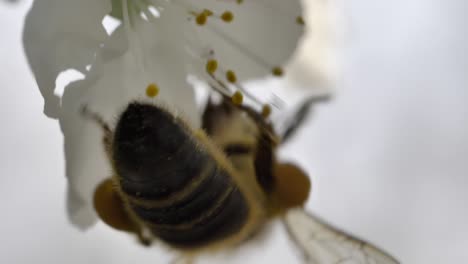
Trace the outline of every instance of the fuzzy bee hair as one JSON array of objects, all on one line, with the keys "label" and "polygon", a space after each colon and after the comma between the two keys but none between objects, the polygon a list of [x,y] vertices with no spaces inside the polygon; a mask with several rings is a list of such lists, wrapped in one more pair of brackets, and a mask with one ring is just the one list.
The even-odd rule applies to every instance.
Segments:
[{"label": "fuzzy bee hair", "polygon": [[[100,184],[95,191],[94,204],[97,213],[104,222],[116,229],[135,233],[142,244],[148,245],[156,238],[172,249],[176,249],[182,255],[174,263],[190,263],[199,253],[235,247],[261,233],[268,222],[279,215],[292,241],[301,252],[305,263],[339,263],[345,261],[356,263],[367,263],[398,264],[397,260],[381,249],[334,227],[302,208],[308,197],[311,185],[308,176],[295,165],[278,162],[275,157],[276,147],[280,142],[271,125],[257,112],[248,107],[235,104],[225,97],[219,105],[208,101],[202,120],[202,129],[194,130],[182,120],[160,106],[139,102],[130,103],[120,116],[115,128],[111,129],[99,116],[84,109],[84,113],[98,123],[104,131],[103,142],[115,175]],[[290,126],[285,131],[285,140],[299,127],[306,112],[298,111]]]},{"label": "fuzzy bee hair", "polygon": [[[171,248],[177,249],[187,256],[192,256],[203,252],[233,247],[255,236],[269,219],[281,214],[288,208],[302,205],[307,198],[310,183],[304,173],[290,166],[278,166],[275,156],[276,145],[280,142],[271,125],[261,114],[246,106],[235,104],[228,98],[224,98],[219,105],[209,101],[202,116],[202,129],[194,130],[181,118],[173,115],[162,107],[151,103],[131,102],[121,114],[115,127],[111,129],[99,116],[84,109],[84,113],[99,124],[104,132],[103,143],[113,169],[113,177],[103,182],[95,191],[94,204],[99,217],[111,227],[136,234],[142,244],[148,245],[156,238]],[[290,175],[288,181],[299,175],[301,180],[296,186],[286,183],[279,175]],[[291,185],[298,190],[287,190]]]}]

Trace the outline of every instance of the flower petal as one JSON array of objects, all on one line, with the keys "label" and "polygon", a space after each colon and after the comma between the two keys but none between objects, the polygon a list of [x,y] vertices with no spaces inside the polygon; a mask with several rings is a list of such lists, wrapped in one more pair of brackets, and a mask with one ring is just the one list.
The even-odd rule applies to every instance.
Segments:
[{"label": "flower petal", "polygon": [[[115,51],[115,46],[120,46],[119,41],[128,42],[129,48],[122,56],[109,60],[97,61],[85,79],[71,84],[67,87],[62,98],[62,112],[60,118],[60,123],[65,139],[66,171],[69,186],[68,201],[69,215],[72,222],[78,227],[85,228],[93,224],[96,219],[92,206],[92,199],[94,190],[98,183],[112,174],[110,163],[106,158],[102,142],[103,133],[96,124],[83,118],[79,113],[82,106],[86,105],[89,110],[98,114],[113,127],[113,121],[130,101],[138,99],[161,104],[171,110],[176,114],[181,115],[193,126],[199,126],[200,116],[195,105],[194,90],[186,83],[186,76],[182,44],[175,44],[173,39],[165,37],[169,28],[178,25],[161,20],[157,20],[152,23],[146,22],[139,25],[136,31],[137,35],[122,29],[117,29],[98,54],[100,58],[109,53],[108,48]],[[145,89],[149,83],[155,83],[160,88],[160,92],[156,99],[145,98]],[[144,60],[137,54],[143,50]],[[138,45],[133,42],[138,37]],[[172,19],[167,12],[167,19]],[[164,25],[153,24],[164,22]],[[107,45],[108,41],[114,45]],[[128,34],[132,35],[130,40]]]},{"label": "flower petal", "polygon": [[105,15],[109,13],[111,9],[109,1],[82,0],[78,1],[70,0],[35,0],[26,18],[23,36],[24,49],[29,63],[45,101],[44,111],[47,116],[57,118],[59,114],[60,100],[54,93],[55,83],[58,73],[73,68],[84,73],[86,66],[92,63],[96,51],[107,35],[101,23]]},{"label": "flower petal", "polygon": [[[236,73],[238,81],[261,77],[271,73],[273,68],[283,66],[294,52],[303,31],[303,26],[295,20],[302,15],[300,0],[267,0],[245,1],[227,0],[223,1],[209,0],[201,0],[199,1],[187,1],[187,5],[198,11],[206,8],[212,11],[215,15],[208,17],[206,25],[198,26],[193,20],[192,23],[199,34],[199,40],[205,43],[204,50],[212,50],[222,69],[227,70],[232,70]],[[227,23],[218,17],[226,11],[230,11],[233,15],[233,20]]]}]

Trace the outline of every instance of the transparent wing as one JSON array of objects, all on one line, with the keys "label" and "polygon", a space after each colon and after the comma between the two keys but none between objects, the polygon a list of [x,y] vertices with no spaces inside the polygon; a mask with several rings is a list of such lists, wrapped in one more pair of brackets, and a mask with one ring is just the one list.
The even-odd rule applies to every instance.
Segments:
[{"label": "transparent wing", "polygon": [[343,232],[333,227],[317,217],[301,209],[293,209],[284,217],[284,223],[291,238],[297,245],[304,255],[305,263],[324,264],[396,264],[400,263],[382,250],[370,244]]},{"label": "transparent wing", "polygon": [[330,98],[331,94],[322,94],[324,95],[311,96],[307,98],[302,102],[293,110],[288,113],[284,113],[282,119],[277,122],[278,124],[275,128],[279,135],[281,135],[282,143],[284,143],[288,141],[295,136],[296,132],[302,127],[309,118],[313,111],[313,108],[316,104],[321,103],[326,101]]}]

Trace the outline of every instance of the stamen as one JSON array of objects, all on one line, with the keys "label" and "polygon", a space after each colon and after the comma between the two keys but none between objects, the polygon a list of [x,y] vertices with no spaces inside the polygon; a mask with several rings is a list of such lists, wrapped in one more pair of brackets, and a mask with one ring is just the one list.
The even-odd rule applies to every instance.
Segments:
[{"label": "stamen", "polygon": [[269,117],[269,116],[271,113],[271,109],[270,105],[267,104],[263,106],[262,111],[262,116],[265,118]]},{"label": "stamen", "polygon": [[282,68],[280,67],[275,67],[272,70],[272,74],[275,76],[279,76],[277,77],[283,76],[284,72]]},{"label": "stamen", "polygon": [[220,17],[224,22],[228,23],[232,21],[234,17],[233,13],[229,11],[225,11]]},{"label": "stamen", "polygon": [[212,88],[220,93],[225,96],[230,96],[230,89],[220,80],[215,76],[215,73],[218,67],[218,61],[214,59],[210,59],[212,60],[208,60],[205,66],[207,74],[219,85],[209,84]]},{"label": "stamen", "polygon": [[201,26],[201,25],[205,25],[207,20],[207,15],[205,13],[201,13],[197,15],[196,18],[196,23]]},{"label": "stamen", "polygon": [[159,87],[154,83],[152,83],[148,85],[146,89],[146,95],[151,98],[152,98],[156,97],[159,93]]},{"label": "stamen", "polygon": [[241,92],[237,91],[232,95],[232,97],[231,98],[233,103],[236,105],[241,105],[243,101],[243,96]]},{"label": "stamen", "polygon": [[230,92],[230,89],[220,80],[213,74],[209,74],[209,76],[224,90],[219,89],[218,87],[213,85],[212,87],[214,88],[222,94],[226,96],[229,96]]},{"label": "stamen", "polygon": [[235,87],[241,91],[247,97],[255,103],[259,105],[260,107],[263,103],[262,102],[248,91],[241,85],[237,83],[234,83]]},{"label": "stamen", "polygon": [[206,24],[208,17],[213,15],[213,13],[212,11],[208,9],[205,9],[201,12],[194,12],[196,11],[189,12],[196,18],[195,20],[197,24],[197,25],[202,26]]},{"label": "stamen", "polygon": [[[252,61],[261,67],[266,69],[270,71],[274,76],[283,76],[283,70],[279,67],[274,67],[274,64],[270,63],[268,58],[264,58],[258,55],[242,43],[228,34],[216,26],[212,25],[206,21],[204,21],[205,18],[208,19],[207,17],[213,15],[213,18],[217,18],[227,23],[232,21],[234,18],[234,14],[228,10],[220,15],[207,9],[201,10],[195,7],[188,2],[190,1],[174,1],[174,4],[178,4],[187,10],[197,10],[188,12],[195,17],[201,16],[203,26],[206,22],[204,29],[210,31],[216,35],[228,45],[242,54],[249,58],[250,61]],[[294,17],[284,16],[284,20],[285,19],[289,21],[294,21]],[[241,0],[231,1],[238,4],[246,3],[242,0]],[[296,20],[302,20],[296,16]],[[276,11],[281,12],[281,9]],[[202,24],[196,22],[200,25]]]},{"label": "stamen", "polygon": [[[237,77],[234,71],[230,70],[227,70],[226,72],[226,76],[225,76],[228,82],[232,84],[244,95],[255,103],[259,105],[260,105],[264,104],[259,100],[242,86],[241,84],[237,83]],[[226,85],[221,81],[219,80],[214,76],[211,77],[216,80],[219,84],[227,89]]]},{"label": "stamen", "polygon": [[206,16],[212,16],[213,14],[213,12],[212,11],[208,9],[204,9],[203,12]]},{"label": "stamen", "polygon": [[210,75],[215,74],[213,73],[217,70],[218,64],[218,62],[216,60],[212,59],[213,60],[208,60],[208,62],[206,64],[206,70]]},{"label": "stamen", "polygon": [[[218,92],[222,95],[226,97],[229,97],[230,96],[228,91],[223,90],[218,87],[212,83],[210,82],[208,83],[211,88]],[[223,88],[224,90],[224,87]]]},{"label": "stamen", "polygon": [[228,81],[228,82],[232,83],[236,83],[237,79],[236,75],[232,70],[228,70],[226,73],[226,78]]},{"label": "stamen", "polygon": [[305,24],[304,20],[302,16],[298,16],[296,19],[296,23],[300,25],[305,25]]}]

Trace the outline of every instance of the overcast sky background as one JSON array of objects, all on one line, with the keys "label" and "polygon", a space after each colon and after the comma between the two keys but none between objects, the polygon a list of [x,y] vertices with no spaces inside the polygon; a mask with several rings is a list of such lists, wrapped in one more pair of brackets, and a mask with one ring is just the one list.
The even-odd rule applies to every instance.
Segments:
[{"label": "overcast sky background", "polygon": [[[342,52],[344,63],[334,100],[317,108],[313,117],[295,140],[283,150],[283,156],[299,161],[311,173],[314,189],[308,207],[334,224],[384,248],[405,263],[468,263],[468,206],[468,88],[468,33],[466,18],[468,3],[462,0],[352,0],[340,6],[345,17],[347,34]],[[0,72],[0,197],[1,218],[0,234],[0,263],[166,263],[171,257],[159,248],[142,249],[126,235],[117,234],[101,224],[84,233],[68,224],[65,213],[65,181],[61,133],[57,122],[46,118],[42,113],[43,102],[25,60],[20,42],[23,18],[30,1],[15,5],[0,2],[0,60],[2,64]],[[244,249],[242,253],[231,257],[231,263],[299,263],[282,230],[277,228],[266,245]]]}]

